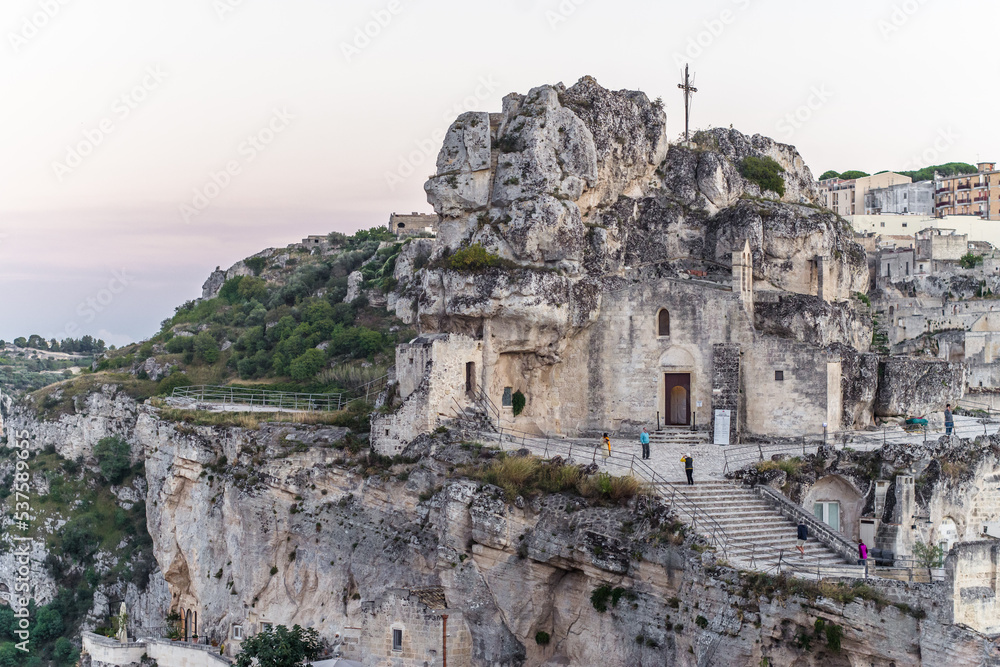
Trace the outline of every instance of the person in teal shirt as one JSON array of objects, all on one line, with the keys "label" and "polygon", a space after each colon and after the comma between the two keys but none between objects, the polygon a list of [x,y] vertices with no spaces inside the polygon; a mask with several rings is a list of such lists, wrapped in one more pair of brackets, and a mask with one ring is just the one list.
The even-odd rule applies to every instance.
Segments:
[{"label": "person in teal shirt", "polygon": [[642,459],[650,459],[649,435],[646,429],[643,427],[640,437],[640,442],[642,446]]}]

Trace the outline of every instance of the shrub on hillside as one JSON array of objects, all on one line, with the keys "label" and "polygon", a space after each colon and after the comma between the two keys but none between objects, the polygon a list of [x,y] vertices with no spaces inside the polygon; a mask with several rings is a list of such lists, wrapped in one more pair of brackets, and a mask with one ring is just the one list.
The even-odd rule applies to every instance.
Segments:
[{"label": "shrub on hillside", "polygon": [[130,446],[125,440],[117,436],[110,436],[101,439],[94,447],[94,455],[98,462],[103,477],[111,484],[119,484],[127,475],[131,467],[130,454]]},{"label": "shrub on hillside", "polygon": [[445,259],[445,268],[457,271],[480,271],[489,268],[502,266],[502,260],[499,256],[489,252],[481,245],[477,243],[458,250]]},{"label": "shrub on hillside", "polygon": [[306,351],[301,355],[292,360],[290,364],[290,373],[292,378],[299,381],[303,381],[311,379],[323,368],[326,358],[324,353],[320,350],[314,348]]},{"label": "shrub on hillside", "polygon": [[748,180],[755,183],[764,191],[771,191],[777,193],[780,197],[785,195],[785,183],[781,174],[785,171],[776,161],[769,157],[760,158],[749,156],[742,161],[740,168],[741,175]]},{"label": "shrub on hillside", "polygon": [[194,336],[194,350],[196,358],[206,363],[212,364],[219,360],[220,349],[214,337],[208,331],[204,331]]}]

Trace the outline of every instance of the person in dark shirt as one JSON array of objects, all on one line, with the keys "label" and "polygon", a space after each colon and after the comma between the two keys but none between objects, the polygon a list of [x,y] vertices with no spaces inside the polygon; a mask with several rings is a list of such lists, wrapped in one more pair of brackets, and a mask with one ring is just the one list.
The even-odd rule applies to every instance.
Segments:
[{"label": "person in dark shirt", "polygon": [[803,557],[805,554],[804,547],[808,538],[808,530],[803,520],[800,519],[797,528],[797,542],[796,547]]},{"label": "person in dark shirt", "polygon": [[944,420],[945,424],[946,436],[950,436],[954,427],[954,421],[953,414],[951,409],[951,405],[952,404],[948,403],[944,412]]},{"label": "person in dark shirt", "polygon": [[687,485],[694,485],[693,476],[693,459],[690,454],[686,454],[682,456],[681,462],[684,463],[687,480]]}]

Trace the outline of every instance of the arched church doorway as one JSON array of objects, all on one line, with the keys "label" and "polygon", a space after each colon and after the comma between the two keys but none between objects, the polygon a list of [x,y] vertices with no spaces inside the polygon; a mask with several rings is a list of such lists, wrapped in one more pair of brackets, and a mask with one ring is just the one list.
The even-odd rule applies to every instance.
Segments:
[{"label": "arched church doorway", "polygon": [[690,373],[666,373],[665,378],[665,399],[666,403],[664,412],[666,425],[690,425]]}]

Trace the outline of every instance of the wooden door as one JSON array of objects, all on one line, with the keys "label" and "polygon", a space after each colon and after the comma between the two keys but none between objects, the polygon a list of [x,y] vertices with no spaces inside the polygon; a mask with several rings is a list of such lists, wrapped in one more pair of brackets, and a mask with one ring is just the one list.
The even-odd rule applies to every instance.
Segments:
[{"label": "wooden door", "polygon": [[665,415],[664,424],[669,425],[690,425],[690,374],[684,373],[667,373],[665,377]]}]

